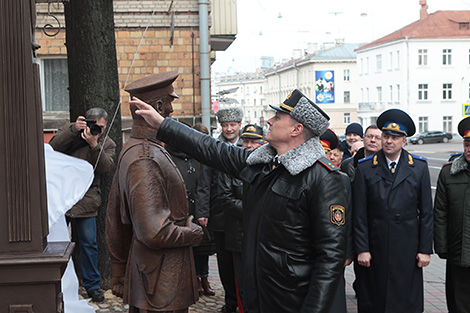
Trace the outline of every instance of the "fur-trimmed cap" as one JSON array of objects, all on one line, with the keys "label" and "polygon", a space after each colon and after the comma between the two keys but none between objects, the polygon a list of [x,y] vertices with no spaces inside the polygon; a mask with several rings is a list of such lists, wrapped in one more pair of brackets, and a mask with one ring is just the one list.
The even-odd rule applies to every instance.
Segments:
[{"label": "fur-trimmed cap", "polygon": [[312,131],[315,136],[319,136],[324,133],[329,126],[329,116],[324,111],[297,89],[295,89],[286,99],[285,101],[278,106],[270,105],[270,107],[278,111],[289,114],[293,118],[300,122],[307,128]]},{"label": "fur-trimmed cap", "polygon": [[226,108],[224,109],[220,109],[216,114],[219,123],[228,122],[241,122],[243,118],[243,111],[239,108]]}]

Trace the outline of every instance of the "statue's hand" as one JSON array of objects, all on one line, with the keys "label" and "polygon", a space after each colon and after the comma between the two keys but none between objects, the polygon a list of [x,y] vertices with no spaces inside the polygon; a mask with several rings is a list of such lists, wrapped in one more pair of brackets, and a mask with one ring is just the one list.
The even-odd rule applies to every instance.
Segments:
[{"label": "statue's hand", "polygon": [[190,216],[187,221],[187,222],[186,226],[190,228],[193,235],[192,246],[198,246],[202,240],[203,238],[203,232],[202,227],[192,222],[193,220],[193,216]]},{"label": "statue's hand", "polygon": [[113,276],[112,279],[112,293],[118,297],[123,297],[124,279],[124,277],[117,277]]}]

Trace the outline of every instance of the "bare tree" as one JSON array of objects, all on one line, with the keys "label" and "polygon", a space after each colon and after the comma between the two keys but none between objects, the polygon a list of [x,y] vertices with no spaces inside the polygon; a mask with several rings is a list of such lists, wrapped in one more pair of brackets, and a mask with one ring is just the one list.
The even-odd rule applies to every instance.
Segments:
[{"label": "bare tree", "polygon": [[[83,115],[89,108],[96,107],[104,108],[108,112],[111,120],[116,110],[118,110],[115,121],[111,126],[109,135],[117,144],[115,160],[116,161],[122,146],[121,119],[119,104],[119,87],[116,54],[114,26],[113,5],[113,0],[70,0],[65,6],[66,34],[66,42],[68,58],[70,109],[70,120],[75,121],[78,116]],[[105,227],[106,209],[109,191],[114,171],[104,176],[101,184],[103,203],[100,209],[97,220],[99,260],[99,269],[102,276],[102,288],[107,289],[110,285],[111,269],[105,241]]]}]

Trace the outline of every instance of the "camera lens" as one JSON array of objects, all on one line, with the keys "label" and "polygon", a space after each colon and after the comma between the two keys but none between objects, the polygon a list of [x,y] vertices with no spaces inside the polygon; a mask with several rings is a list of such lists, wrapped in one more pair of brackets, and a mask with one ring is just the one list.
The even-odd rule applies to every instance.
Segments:
[{"label": "camera lens", "polygon": [[93,124],[92,126],[91,124],[90,131],[92,135],[97,135],[101,133],[102,129],[99,125],[95,124]]}]

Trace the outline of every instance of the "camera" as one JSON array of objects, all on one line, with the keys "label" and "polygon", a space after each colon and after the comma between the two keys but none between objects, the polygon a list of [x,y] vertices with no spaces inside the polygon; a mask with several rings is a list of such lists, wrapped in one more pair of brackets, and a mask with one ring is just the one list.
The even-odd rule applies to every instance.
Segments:
[{"label": "camera", "polygon": [[86,119],[81,119],[86,122],[88,127],[90,128],[90,133],[95,136],[101,133],[102,130],[101,126],[97,125],[96,122],[98,122],[94,119],[88,119],[84,118]]}]

